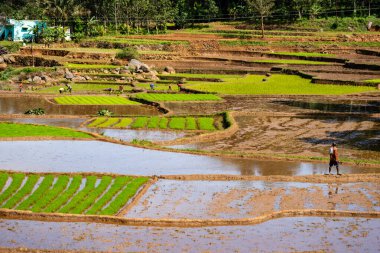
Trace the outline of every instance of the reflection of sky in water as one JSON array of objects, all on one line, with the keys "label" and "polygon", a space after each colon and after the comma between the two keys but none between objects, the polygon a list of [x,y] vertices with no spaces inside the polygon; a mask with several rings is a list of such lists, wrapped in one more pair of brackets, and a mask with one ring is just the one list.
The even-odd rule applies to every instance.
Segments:
[{"label": "reflection of sky in water", "polygon": [[149,130],[129,130],[109,129],[103,129],[102,131],[105,136],[106,136],[125,141],[131,141],[135,139],[141,140],[156,141],[161,141],[174,140],[185,136],[185,133],[177,132]]},{"label": "reflection of sky in water", "polygon": [[[53,171],[76,172],[108,172],[124,174],[149,175],[188,174],[226,174],[249,175],[294,175],[323,174],[326,168],[326,164],[314,164],[279,161],[262,161],[246,159],[214,157],[159,151],[133,147],[97,141],[16,141],[12,142],[0,142],[0,162],[2,169],[20,170],[27,171]],[[342,173],[374,173],[377,168],[362,168],[343,166]]]}]

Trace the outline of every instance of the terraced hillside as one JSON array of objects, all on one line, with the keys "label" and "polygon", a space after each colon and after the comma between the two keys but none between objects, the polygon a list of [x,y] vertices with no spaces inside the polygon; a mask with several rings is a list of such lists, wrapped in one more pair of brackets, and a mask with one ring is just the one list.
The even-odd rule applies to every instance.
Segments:
[{"label": "terraced hillside", "polygon": [[142,177],[136,177],[120,176],[118,177],[104,176],[100,178],[96,176],[86,176],[76,175],[72,176],[64,175],[42,175],[15,173],[6,173],[2,172],[0,175],[0,208],[20,210],[28,210],[34,212],[59,213],[84,214],[113,215],[118,213],[148,180],[148,178]]}]

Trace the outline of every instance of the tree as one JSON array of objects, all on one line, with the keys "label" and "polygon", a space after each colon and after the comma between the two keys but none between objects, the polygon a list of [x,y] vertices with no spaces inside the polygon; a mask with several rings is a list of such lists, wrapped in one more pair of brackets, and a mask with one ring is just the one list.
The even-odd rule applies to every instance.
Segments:
[{"label": "tree", "polygon": [[272,13],[272,9],[274,5],[274,0],[246,0],[247,3],[249,7],[253,9],[257,12],[259,13],[261,20],[261,26],[262,34],[262,38],[264,38],[264,17],[266,17]]}]

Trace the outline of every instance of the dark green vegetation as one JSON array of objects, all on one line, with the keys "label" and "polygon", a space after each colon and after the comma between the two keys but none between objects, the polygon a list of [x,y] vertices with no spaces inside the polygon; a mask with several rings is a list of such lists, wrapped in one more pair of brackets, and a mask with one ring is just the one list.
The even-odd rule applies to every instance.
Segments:
[{"label": "dark green vegetation", "polygon": [[35,212],[46,212],[50,213],[55,212],[63,213],[113,215],[117,214],[137,192],[141,186],[145,184],[149,179],[145,177],[133,177],[121,176],[117,177],[105,176],[101,177],[91,176],[84,177],[77,175],[72,177],[65,175],[48,175],[44,176],[36,175],[14,174],[0,172],[0,208],[14,209],[19,210],[29,210]]},{"label": "dark green vegetation", "polygon": [[145,93],[143,94],[137,94],[135,97],[138,99],[140,99],[153,102],[158,101],[158,102],[163,101],[217,101],[221,100],[221,98],[215,95],[211,94],[157,94]]},{"label": "dark green vegetation", "polygon": [[24,124],[12,123],[2,122],[0,125],[0,138],[3,137],[57,137],[80,138],[93,138],[92,136],[86,133],[80,132],[73,130],[56,127],[50,126],[40,125]]},{"label": "dark green vegetation", "polygon": [[66,96],[62,97],[57,97],[54,99],[58,104],[71,105],[138,105],[139,103],[129,100],[123,97],[109,96]]},{"label": "dark green vegetation", "polygon": [[190,116],[184,117],[161,117],[155,116],[153,117],[145,117],[123,118],[112,118],[100,117],[93,120],[87,125],[88,127],[105,128],[122,128],[145,129],[145,128],[152,129],[162,129],[185,130],[204,130],[208,131],[217,130],[223,129],[223,123],[221,117],[194,117]]}]

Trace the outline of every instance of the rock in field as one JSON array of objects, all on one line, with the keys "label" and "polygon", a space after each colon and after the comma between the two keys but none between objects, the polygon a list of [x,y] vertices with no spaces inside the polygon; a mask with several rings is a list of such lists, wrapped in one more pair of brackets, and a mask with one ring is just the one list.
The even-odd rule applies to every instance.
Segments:
[{"label": "rock in field", "polygon": [[170,74],[175,74],[176,72],[174,68],[169,66],[166,66],[164,69],[164,71]]}]

